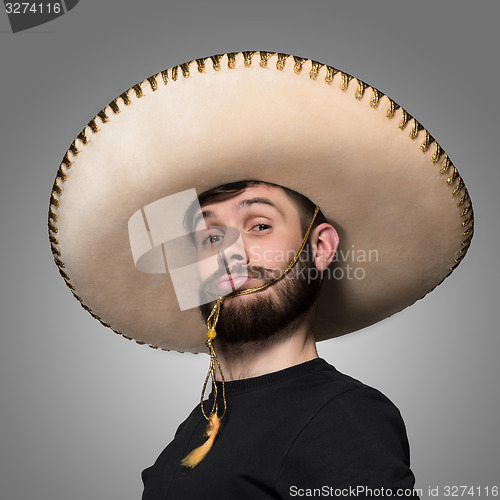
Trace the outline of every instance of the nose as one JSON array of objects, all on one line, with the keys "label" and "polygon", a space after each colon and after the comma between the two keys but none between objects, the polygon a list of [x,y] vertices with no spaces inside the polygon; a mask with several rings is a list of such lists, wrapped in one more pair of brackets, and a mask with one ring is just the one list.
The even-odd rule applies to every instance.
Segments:
[{"label": "nose", "polygon": [[223,268],[231,269],[234,265],[243,265],[248,264],[248,258],[247,253],[243,244],[241,236],[237,241],[227,248],[221,252],[219,252],[217,257],[218,261],[218,265]]}]

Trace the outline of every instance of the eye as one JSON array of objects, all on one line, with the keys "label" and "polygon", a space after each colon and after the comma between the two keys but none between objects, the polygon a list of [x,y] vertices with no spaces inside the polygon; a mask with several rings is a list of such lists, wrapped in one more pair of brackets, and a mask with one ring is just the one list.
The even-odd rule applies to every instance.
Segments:
[{"label": "eye", "polygon": [[203,244],[206,245],[210,244],[211,245],[215,244],[223,240],[223,236],[221,235],[213,234],[215,235],[210,235],[203,240]]},{"label": "eye", "polygon": [[207,230],[203,230],[205,231],[200,231],[197,235],[196,239],[198,248],[203,249],[213,248],[222,242],[224,238],[224,233]]},{"label": "eye", "polygon": [[272,228],[271,227],[269,224],[262,223],[261,223],[254,225],[252,228],[252,230],[259,232],[265,231]]}]

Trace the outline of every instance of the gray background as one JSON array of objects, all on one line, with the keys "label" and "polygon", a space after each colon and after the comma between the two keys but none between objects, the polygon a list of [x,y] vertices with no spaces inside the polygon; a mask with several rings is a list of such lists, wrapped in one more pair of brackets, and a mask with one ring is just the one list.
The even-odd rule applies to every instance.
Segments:
[{"label": "gray background", "polygon": [[498,3],[441,1],[310,1],[199,1],[169,2],[118,0],[83,0],[73,11],[50,23],[24,33],[10,34],[6,14],[0,11],[1,192],[0,497],[7,500],[38,500],[139,499],[142,491],[140,472],[152,463],[197,401],[208,359],[204,356],[160,352],[128,342],[103,327],[80,307],[62,281],[52,260],[47,237],[46,220],[50,190],[63,153],[90,118],[123,90],[157,71],[196,58],[229,51],[264,50],[292,53],[333,65],[379,88],[415,116],[448,151],[465,180],[474,203],[477,225],[471,251],[458,270],[429,296],[401,314],[356,334],[318,345],[320,354],[340,369],[385,392],[401,410],[407,425],[418,488],[455,484],[492,486],[499,483],[500,434],[498,430],[499,402],[499,227],[498,110]]}]

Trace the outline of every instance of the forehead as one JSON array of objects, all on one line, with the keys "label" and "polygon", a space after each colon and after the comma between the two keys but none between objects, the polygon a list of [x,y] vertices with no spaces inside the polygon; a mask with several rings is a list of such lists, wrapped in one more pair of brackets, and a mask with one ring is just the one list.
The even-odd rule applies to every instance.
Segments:
[{"label": "forehead", "polygon": [[210,212],[219,215],[226,213],[243,213],[249,209],[259,209],[275,211],[284,219],[289,222],[295,221],[299,219],[299,212],[297,207],[286,193],[281,187],[263,184],[247,187],[241,192],[227,199],[219,201],[210,201],[201,205],[202,212]]}]

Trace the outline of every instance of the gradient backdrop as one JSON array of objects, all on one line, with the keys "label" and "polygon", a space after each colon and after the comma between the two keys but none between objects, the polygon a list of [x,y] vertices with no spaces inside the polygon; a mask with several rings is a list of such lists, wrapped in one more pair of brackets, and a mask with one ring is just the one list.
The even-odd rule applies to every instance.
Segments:
[{"label": "gradient backdrop", "polygon": [[60,161],[70,143],[92,117],[122,91],[160,70],[196,58],[229,51],[264,50],[292,53],[333,65],[379,88],[415,116],[445,148],[462,174],[473,200],[477,223],[471,251],[455,273],[430,295],[406,311],[361,332],[319,345],[319,354],[342,370],[385,392],[400,409],[407,425],[418,488],[459,484],[489,486],[500,483],[499,380],[499,327],[500,177],[498,163],[499,3],[491,1],[461,2],[447,1],[219,1],[83,0],[70,13],[30,31],[11,34],[6,14],[0,10],[1,297],[0,392],[0,498],[7,500],[42,500],[139,499],[142,491],[140,471],[152,464],[197,401],[208,361],[207,356],[159,352],[128,341],[104,328],[79,306],[59,276],[48,245],[46,222],[50,190]]}]

